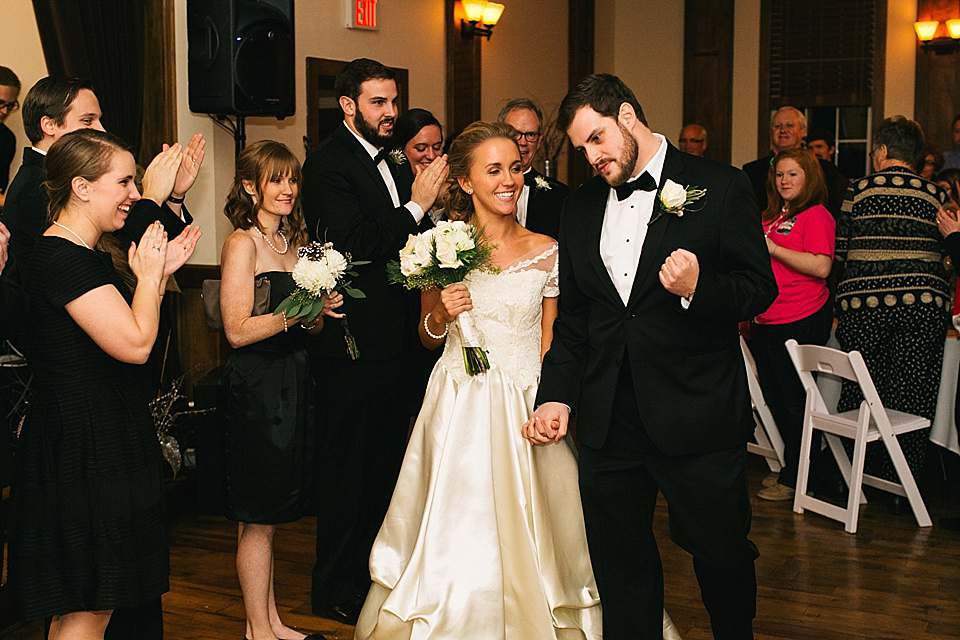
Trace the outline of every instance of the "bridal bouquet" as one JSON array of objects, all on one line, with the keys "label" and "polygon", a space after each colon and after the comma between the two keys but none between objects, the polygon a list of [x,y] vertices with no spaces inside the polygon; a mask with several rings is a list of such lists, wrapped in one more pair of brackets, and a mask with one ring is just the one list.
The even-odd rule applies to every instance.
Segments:
[{"label": "bridal bouquet", "polygon": [[[297,250],[298,260],[292,272],[292,276],[298,287],[274,310],[274,315],[284,313],[288,317],[302,317],[305,322],[313,322],[323,310],[323,296],[338,290],[353,298],[365,298],[365,294],[359,290],[350,286],[351,281],[346,278],[359,275],[352,268],[361,265],[369,264],[369,261],[352,261],[349,253],[345,255],[334,249],[332,243],[313,242]],[[347,317],[340,319],[344,331],[348,354],[353,361],[359,358],[359,351],[355,339],[349,329]]]},{"label": "bridal bouquet", "polygon": [[[418,235],[410,235],[406,244],[399,254],[399,260],[388,264],[388,276],[391,282],[403,284],[407,289],[421,289],[442,288],[455,283],[462,282],[468,273],[475,270],[496,271],[490,262],[493,247],[484,237],[481,229],[461,221],[441,221],[433,228]],[[457,315],[455,325],[461,336],[465,369],[470,376],[489,370],[489,362],[479,333],[468,311]]]}]

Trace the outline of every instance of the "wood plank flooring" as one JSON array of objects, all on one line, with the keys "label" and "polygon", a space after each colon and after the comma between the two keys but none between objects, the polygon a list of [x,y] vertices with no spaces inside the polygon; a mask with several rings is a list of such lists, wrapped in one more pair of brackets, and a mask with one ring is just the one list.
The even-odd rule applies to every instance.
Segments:
[{"label": "wood plank flooring", "polygon": [[[757,564],[759,588],[755,628],[757,640],[861,640],[887,638],[942,640],[960,638],[960,534],[935,526],[938,515],[960,515],[960,484],[952,477],[947,498],[942,478],[925,483],[924,490],[935,527],[920,530],[911,515],[890,515],[883,501],[875,498],[863,508],[857,535],[846,534],[840,524],[811,513],[794,515],[788,503],[770,503],[755,499],[752,538],[762,552]],[[241,640],[244,631],[243,612],[234,566],[236,527],[218,516],[189,515],[172,530],[171,591],[163,598],[167,639]],[[312,616],[309,603],[310,569],[314,558],[314,518],[281,527],[276,538],[276,592],[285,622],[302,630],[320,631],[333,640],[352,639],[352,628]],[[658,505],[657,530],[665,571],[665,596],[668,610],[686,640],[706,640],[712,637],[689,557],[667,538],[667,506]],[[43,628],[37,623],[14,626],[1,634],[4,640],[41,640]],[[767,470],[758,457],[750,456],[749,477],[754,493]],[[940,463],[932,457],[928,476],[939,473]],[[473,640],[467,630],[464,640]]]}]

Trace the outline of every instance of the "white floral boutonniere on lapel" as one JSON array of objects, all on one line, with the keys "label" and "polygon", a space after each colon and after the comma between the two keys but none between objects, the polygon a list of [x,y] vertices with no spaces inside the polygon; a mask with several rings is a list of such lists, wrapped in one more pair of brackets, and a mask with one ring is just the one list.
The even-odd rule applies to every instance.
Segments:
[{"label": "white floral boutonniere on lapel", "polygon": [[388,157],[390,161],[395,165],[401,165],[405,163],[407,159],[405,155],[401,149],[394,149],[389,152]]},{"label": "white floral boutonniere on lapel", "polygon": [[538,190],[549,190],[553,188],[545,177],[541,175],[537,175],[534,179],[535,181],[535,185]]},{"label": "white floral boutonniere on lapel", "polygon": [[699,188],[694,186],[683,186],[667,178],[657,196],[659,205],[657,213],[648,224],[651,224],[660,218],[665,213],[670,213],[682,217],[686,211],[695,211],[699,209],[690,209],[689,206],[701,200],[706,195],[706,189]]}]

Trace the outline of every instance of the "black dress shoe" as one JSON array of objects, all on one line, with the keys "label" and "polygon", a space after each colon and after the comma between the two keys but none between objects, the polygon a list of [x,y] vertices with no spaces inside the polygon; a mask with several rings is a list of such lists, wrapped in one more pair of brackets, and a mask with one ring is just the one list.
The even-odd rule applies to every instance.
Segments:
[{"label": "black dress shoe", "polygon": [[363,598],[359,595],[348,601],[329,608],[318,610],[317,615],[348,625],[355,626],[363,605]]}]

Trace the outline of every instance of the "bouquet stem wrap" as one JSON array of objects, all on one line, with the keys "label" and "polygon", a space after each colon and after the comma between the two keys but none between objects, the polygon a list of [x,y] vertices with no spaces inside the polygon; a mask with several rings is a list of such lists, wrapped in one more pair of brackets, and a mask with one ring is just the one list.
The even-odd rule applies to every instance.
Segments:
[{"label": "bouquet stem wrap", "polygon": [[358,360],[360,356],[359,350],[355,339],[349,328],[349,324],[347,318],[343,316],[340,320],[344,333],[344,339],[346,343],[348,354],[351,360]]},{"label": "bouquet stem wrap", "polygon": [[455,326],[460,336],[466,373],[472,376],[488,371],[490,367],[488,358],[483,344],[482,335],[476,327],[469,311],[465,311],[457,316],[455,320]]}]

